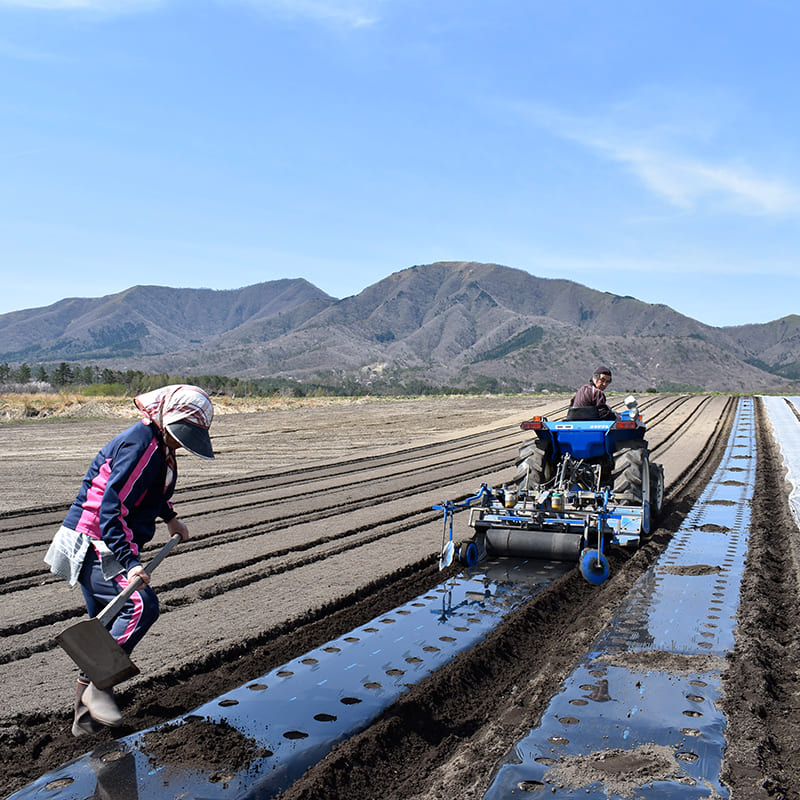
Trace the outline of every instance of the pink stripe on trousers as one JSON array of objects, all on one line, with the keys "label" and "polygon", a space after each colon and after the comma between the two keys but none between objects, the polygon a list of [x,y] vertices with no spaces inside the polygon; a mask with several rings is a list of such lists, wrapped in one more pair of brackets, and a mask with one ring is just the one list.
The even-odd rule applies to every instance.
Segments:
[{"label": "pink stripe on trousers", "polygon": [[[128,601],[133,603],[133,610],[129,621],[123,633],[116,640],[120,645],[128,641],[135,631],[142,617],[144,607],[144,603],[140,594],[138,591],[134,591]],[[121,591],[128,587],[129,582],[124,575],[118,575],[114,579]]]}]

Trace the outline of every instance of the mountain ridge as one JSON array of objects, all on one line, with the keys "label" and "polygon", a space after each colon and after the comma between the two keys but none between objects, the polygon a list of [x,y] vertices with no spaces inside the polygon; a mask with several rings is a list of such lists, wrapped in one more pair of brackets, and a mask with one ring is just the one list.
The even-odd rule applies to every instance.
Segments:
[{"label": "mountain ridge", "polygon": [[49,306],[0,315],[0,361],[15,363],[97,362],[103,367],[185,375],[224,375],[247,378],[284,378],[336,387],[352,381],[366,386],[428,384],[460,388],[481,385],[512,391],[567,389],[585,381],[596,363],[607,363],[614,371],[614,383],[632,390],[780,391],[800,381],[800,315],[791,315],[767,323],[715,328],[682,315],[664,304],[654,304],[598,290],[561,278],[539,278],[517,268],[473,262],[437,262],[403,268],[350,297],[337,300],[302,278],[276,280],[228,290],[138,286],[100,298],[67,298]]}]

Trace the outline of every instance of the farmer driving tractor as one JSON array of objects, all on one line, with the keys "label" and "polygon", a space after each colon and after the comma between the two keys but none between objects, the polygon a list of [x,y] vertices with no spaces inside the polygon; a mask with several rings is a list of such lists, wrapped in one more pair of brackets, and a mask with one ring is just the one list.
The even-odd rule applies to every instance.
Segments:
[{"label": "farmer driving tractor", "polygon": [[580,387],[571,401],[567,419],[617,419],[618,415],[608,406],[605,391],[612,379],[611,371],[608,367],[600,365],[593,373],[590,382]]}]

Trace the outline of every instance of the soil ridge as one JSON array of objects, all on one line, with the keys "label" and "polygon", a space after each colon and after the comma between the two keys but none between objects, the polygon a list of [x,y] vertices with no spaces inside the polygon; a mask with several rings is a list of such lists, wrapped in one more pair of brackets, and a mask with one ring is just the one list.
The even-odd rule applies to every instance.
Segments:
[{"label": "soil ridge", "polygon": [[480,643],[415,686],[363,732],[336,746],[330,754],[279,796],[280,800],[315,800],[320,797],[373,800],[375,775],[382,775],[381,796],[387,800],[455,800],[482,796],[499,761],[540,719],[552,697],[638,579],[663,552],[720,463],[732,426],[734,405],[730,403],[703,461],[685,481],[678,495],[672,494],[666,501],[660,527],[632,557],[611,552],[611,579],[601,587],[589,586],[575,569],[546,588],[513,613]]},{"label": "soil ridge", "polygon": [[796,667],[800,654],[800,533],[790,511],[781,453],[773,437],[763,402],[757,397],[756,409],[758,457],[751,522],[747,563],[742,582],[734,649],[728,656],[728,667],[723,677],[723,695],[721,706],[728,722],[726,755],[722,779],[735,796],[755,800],[762,798],[800,799],[800,765],[797,758],[797,731],[800,724],[800,679]]}]

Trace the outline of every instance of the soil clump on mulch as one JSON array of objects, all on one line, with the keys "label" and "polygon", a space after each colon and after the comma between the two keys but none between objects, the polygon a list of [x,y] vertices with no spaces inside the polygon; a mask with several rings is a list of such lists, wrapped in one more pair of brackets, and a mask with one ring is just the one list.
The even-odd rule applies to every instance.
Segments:
[{"label": "soil clump on mulch", "polygon": [[708,575],[721,572],[721,567],[699,564],[697,565],[673,566],[666,566],[661,568],[661,571],[667,574],[690,576]]},{"label": "soil clump on mulch", "polygon": [[255,760],[268,757],[271,752],[243,734],[224,720],[216,722],[199,716],[188,716],[184,722],[168,724],[149,731],[142,737],[150,760],[156,765],[177,766],[182,767],[195,766],[208,770],[227,770],[235,771],[246,768]]},{"label": "soil clump on mulch", "polygon": [[611,665],[623,667],[631,670],[658,671],[670,674],[692,674],[715,671],[723,672],[726,668],[725,660],[720,657],[705,655],[674,653],[661,650],[648,650],[644,651],[634,651],[611,654],[605,653],[598,657],[597,661]]},{"label": "soil clump on mulch", "polygon": [[671,748],[652,744],[648,744],[629,750],[613,749],[587,755],[567,758],[548,772],[546,782],[577,789],[587,787],[600,782],[606,791],[611,791],[624,798],[635,797],[637,788],[653,781],[680,780],[682,772]]}]

